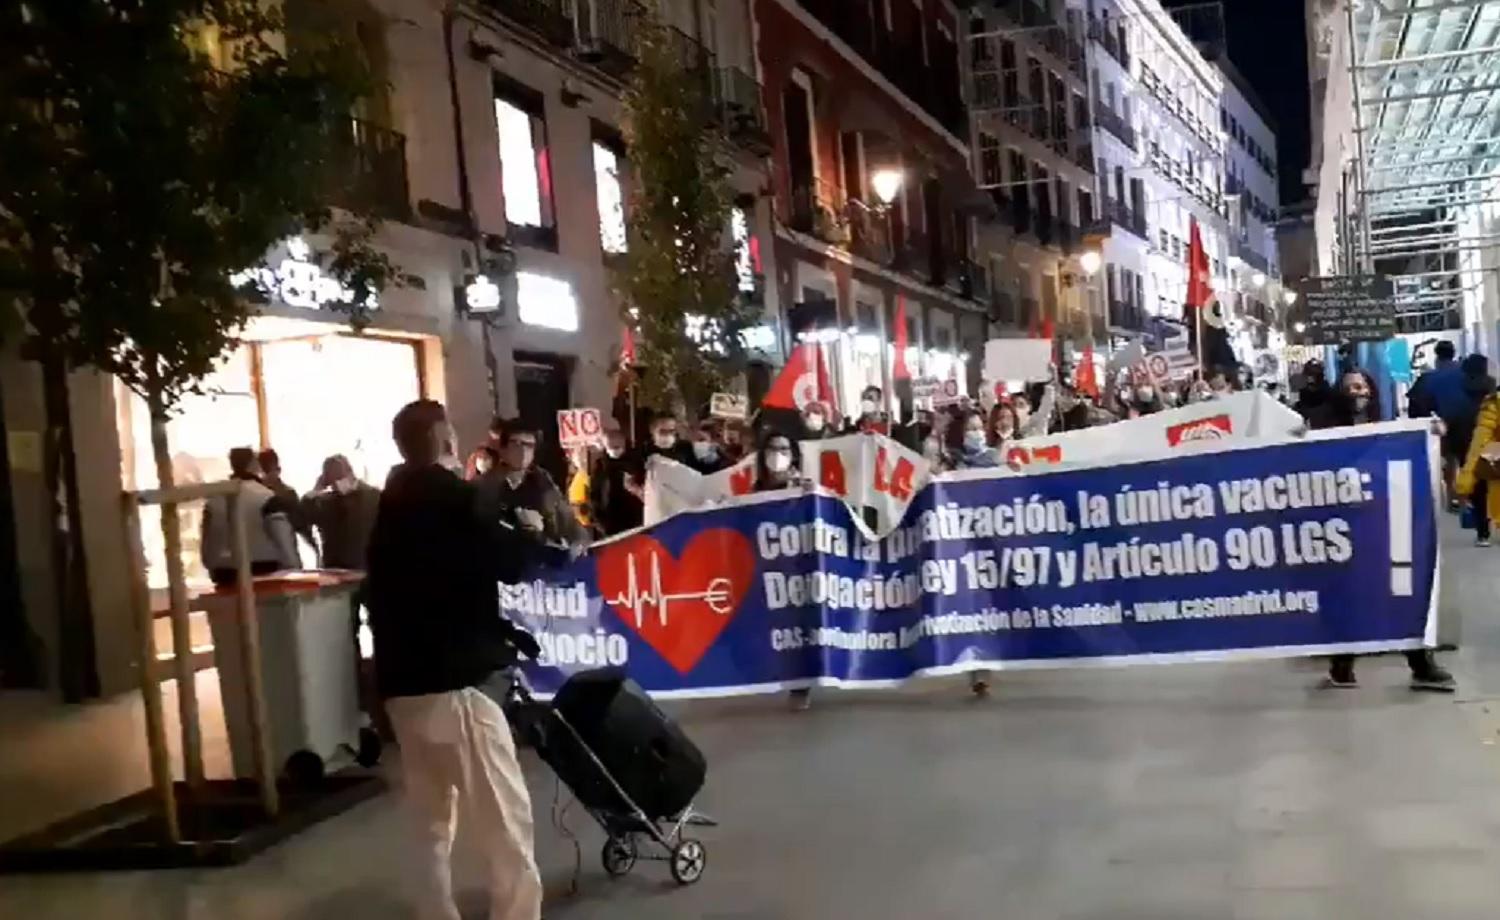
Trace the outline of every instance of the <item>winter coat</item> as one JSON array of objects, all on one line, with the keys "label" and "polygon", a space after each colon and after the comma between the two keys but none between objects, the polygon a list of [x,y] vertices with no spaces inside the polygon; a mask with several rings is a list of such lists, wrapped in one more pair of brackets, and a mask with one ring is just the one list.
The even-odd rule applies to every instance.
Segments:
[{"label": "winter coat", "polygon": [[[1481,406],[1464,462],[1455,480],[1456,491],[1461,495],[1471,495],[1479,482],[1476,472],[1480,456],[1486,447],[1500,438],[1500,395],[1490,395]],[[1493,521],[1500,521],[1500,487],[1491,485],[1487,490],[1486,503],[1488,516]]]}]

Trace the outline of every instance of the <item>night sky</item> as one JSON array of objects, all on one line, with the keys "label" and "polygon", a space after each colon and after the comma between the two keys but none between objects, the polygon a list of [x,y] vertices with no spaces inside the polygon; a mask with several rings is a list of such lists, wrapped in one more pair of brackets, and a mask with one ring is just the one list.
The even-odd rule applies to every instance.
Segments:
[{"label": "night sky", "polygon": [[[1222,0],[1230,61],[1251,84],[1276,121],[1281,197],[1280,205],[1294,204],[1307,196],[1301,178],[1310,151],[1305,9],[1304,0]],[[1211,6],[1200,0],[1163,0],[1167,8]]]}]

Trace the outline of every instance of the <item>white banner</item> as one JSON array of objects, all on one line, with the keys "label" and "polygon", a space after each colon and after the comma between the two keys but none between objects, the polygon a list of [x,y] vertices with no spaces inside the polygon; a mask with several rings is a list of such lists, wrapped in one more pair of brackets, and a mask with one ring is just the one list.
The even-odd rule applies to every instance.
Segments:
[{"label": "white banner", "polygon": [[681,463],[659,455],[650,456],[646,465],[643,501],[645,526],[651,525],[680,512],[735,495],[749,494],[754,487],[755,455],[751,454],[733,466],[714,474],[706,476]]},{"label": "white banner", "polygon": [[1223,398],[1083,430],[1027,438],[1008,446],[1006,461],[1013,466],[1041,465],[1066,467],[1103,458],[1139,459],[1162,455],[1195,442],[1252,439],[1280,440],[1293,436],[1307,426],[1299,414],[1258,390],[1236,393]]}]

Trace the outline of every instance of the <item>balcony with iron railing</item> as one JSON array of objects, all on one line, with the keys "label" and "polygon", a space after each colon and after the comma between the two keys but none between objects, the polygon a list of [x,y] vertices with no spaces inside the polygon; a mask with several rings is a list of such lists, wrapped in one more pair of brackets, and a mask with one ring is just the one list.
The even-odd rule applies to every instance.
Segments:
[{"label": "balcony with iron railing", "polygon": [[353,210],[391,220],[405,220],[411,213],[404,135],[364,120],[351,118],[337,137],[343,161],[347,164],[337,196],[337,202]]},{"label": "balcony with iron railing", "polygon": [[639,33],[646,11],[639,0],[479,0],[482,4],[535,34],[549,44],[570,51],[579,59],[617,77],[623,77],[634,64]]},{"label": "balcony with iron railing", "polygon": [[788,208],[783,221],[791,230],[814,236],[827,243],[843,246],[848,243],[849,231],[846,213],[846,203],[841,189],[829,183],[814,179],[805,183],[794,185],[788,193]]},{"label": "balcony with iron railing", "polygon": [[889,265],[894,259],[895,253],[892,241],[892,229],[889,214],[883,209],[872,207],[852,198],[846,206],[850,250],[856,255],[880,265]]},{"label": "balcony with iron railing", "polygon": [[760,85],[751,75],[736,67],[718,68],[715,83],[715,115],[730,139],[752,154],[767,156],[772,150],[772,141],[765,119]]},{"label": "balcony with iron railing", "polygon": [[[951,133],[960,137],[968,137],[968,119],[959,82],[959,72],[956,49],[952,72],[945,76],[941,68],[924,64],[923,44],[918,36],[893,35],[877,25],[868,5],[842,0],[798,0],[801,6],[839,39],[851,51],[871,66],[911,101]],[[942,85],[951,77],[952,86]]]},{"label": "balcony with iron railing", "polygon": [[931,238],[925,233],[910,227],[902,227],[896,237],[894,243],[894,256],[892,267],[897,270],[908,274],[924,282],[932,282],[937,274]]},{"label": "balcony with iron railing", "polygon": [[1088,20],[1087,32],[1090,39],[1101,46],[1128,74],[1131,61],[1123,25],[1108,23],[1091,15]]},{"label": "balcony with iron railing", "polygon": [[1144,309],[1135,303],[1111,298],[1108,307],[1108,323],[1111,328],[1122,331],[1137,332],[1144,330],[1146,317]]},{"label": "balcony with iron railing", "polygon": [[992,297],[988,268],[982,263],[966,258],[958,259],[954,273],[958,279],[958,291],[961,297],[983,304],[990,304]]},{"label": "balcony with iron railing", "polygon": [[1159,144],[1153,142],[1148,151],[1148,162],[1155,171],[1201,203],[1209,210],[1223,218],[1228,217],[1228,207],[1222,193],[1194,174],[1187,163],[1175,159],[1161,149]]},{"label": "balcony with iron railing", "polygon": [[1269,272],[1269,263],[1266,257],[1251,247],[1247,241],[1231,238],[1230,243],[1231,254],[1253,270],[1263,272]]},{"label": "balcony with iron railing", "polygon": [[1095,121],[1098,125],[1133,151],[1137,150],[1136,134],[1133,128],[1123,117],[1108,106],[1100,103],[1094,110]]},{"label": "balcony with iron railing", "polygon": [[1102,214],[1114,224],[1132,233],[1141,239],[1149,241],[1149,236],[1144,216],[1139,213],[1125,201],[1108,198],[1101,198],[1099,203]]},{"label": "balcony with iron railing", "polygon": [[1174,91],[1149,67],[1142,62],[1140,76],[1140,82],[1162,107],[1172,114],[1194,135],[1215,151],[1221,150],[1222,144],[1216,132],[1192,110],[1190,106]]}]

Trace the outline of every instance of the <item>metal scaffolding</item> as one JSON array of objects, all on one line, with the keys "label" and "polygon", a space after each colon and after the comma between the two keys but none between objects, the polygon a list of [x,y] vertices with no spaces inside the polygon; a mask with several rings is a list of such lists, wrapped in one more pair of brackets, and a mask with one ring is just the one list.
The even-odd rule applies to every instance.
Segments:
[{"label": "metal scaffolding", "polygon": [[1461,214],[1495,200],[1500,186],[1500,0],[1344,0],[1342,11],[1350,55],[1347,78],[1351,81],[1356,155],[1351,179],[1355,187],[1341,209],[1346,271],[1377,271],[1395,276],[1403,311],[1428,328],[1438,317],[1456,311],[1463,291],[1461,253],[1498,245],[1495,235],[1466,229]]}]

